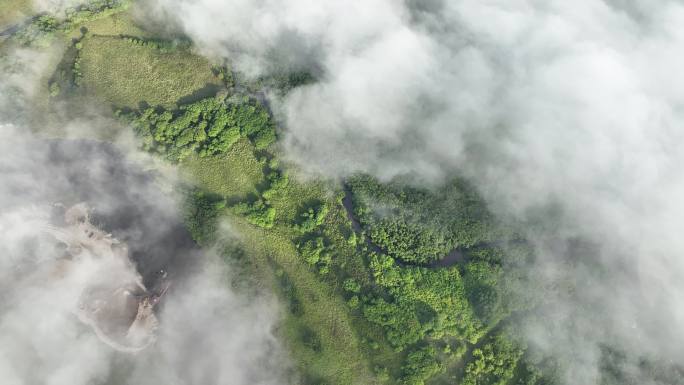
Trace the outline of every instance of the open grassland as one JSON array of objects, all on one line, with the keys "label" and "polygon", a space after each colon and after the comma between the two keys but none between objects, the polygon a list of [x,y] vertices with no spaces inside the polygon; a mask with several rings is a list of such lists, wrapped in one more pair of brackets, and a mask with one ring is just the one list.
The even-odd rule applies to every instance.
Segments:
[{"label": "open grassland", "polygon": [[32,0],[2,0],[0,3],[0,30],[2,30],[14,23],[20,22],[25,18],[32,13]]},{"label": "open grassland", "polygon": [[[291,180],[288,186],[270,200],[277,213],[275,226],[269,230],[252,225],[241,216],[225,211],[226,218],[231,224],[230,231],[237,233],[252,271],[262,285],[270,286],[281,298],[284,305],[284,318],[280,331],[302,374],[304,384],[337,384],[341,385],[358,384],[369,385],[378,383],[372,371],[368,359],[370,352],[358,330],[357,324],[364,324],[362,318],[352,313],[340,293],[341,280],[334,274],[324,276],[304,261],[294,245],[300,235],[291,228],[298,212],[313,201],[324,201],[333,205],[335,199],[324,184],[316,182],[307,183]],[[182,169],[204,190],[231,198],[236,198],[256,194],[264,182],[263,163],[258,161],[254,154],[255,148],[248,140],[241,139],[225,154],[219,157],[209,158],[190,157],[181,163]],[[342,211],[336,210],[332,221],[336,240],[341,241],[340,250],[346,248],[348,253],[353,254],[353,248],[348,245],[343,230],[347,224]],[[346,260],[341,254],[337,261]]]},{"label": "open grassland", "polygon": [[[111,36],[118,35],[127,35],[144,37],[149,36],[147,32],[136,24],[130,12],[120,12],[104,18],[98,18],[83,24],[82,26],[88,29],[91,34],[98,35],[107,35]],[[80,33],[78,28],[71,32],[71,37],[77,37]]]},{"label": "open grassland", "polygon": [[200,157],[195,154],[183,160],[181,166],[188,178],[197,182],[205,189],[213,193],[225,196],[230,200],[241,198],[249,194],[257,194],[256,186],[263,182],[263,166],[254,156],[252,144],[248,140],[243,138],[234,144],[226,154],[214,157]]},{"label": "open grassland", "polygon": [[83,87],[87,93],[97,95],[117,107],[137,108],[142,101],[153,106],[159,105],[168,108],[184,98],[208,96],[216,92],[223,84],[213,76],[208,60],[181,50],[170,52],[163,52],[153,48],[132,44],[117,37],[94,36],[83,40],[82,56]]},{"label": "open grassland", "polygon": [[289,237],[277,231],[270,231],[257,228],[235,217],[234,228],[240,233],[247,252],[255,261],[260,268],[272,270],[275,274],[271,278],[275,287],[280,293],[287,308],[284,323],[281,331],[304,377],[304,384],[317,384],[321,383],[345,385],[356,384],[370,385],[376,383],[369,368],[358,337],[353,327],[353,320],[349,315],[344,301],[327,285],[321,280],[317,273],[302,261]]}]

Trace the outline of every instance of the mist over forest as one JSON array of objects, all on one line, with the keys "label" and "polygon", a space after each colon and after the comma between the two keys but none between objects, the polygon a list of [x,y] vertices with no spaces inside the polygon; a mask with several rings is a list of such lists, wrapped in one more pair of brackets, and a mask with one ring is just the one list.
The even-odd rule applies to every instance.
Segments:
[{"label": "mist over forest", "polygon": [[684,384],[684,240],[679,233],[684,228],[682,131],[684,87],[676,71],[684,65],[684,3],[674,0],[645,3],[628,0],[401,1],[207,0],[0,0],[0,384],[329,384],[475,385]]}]

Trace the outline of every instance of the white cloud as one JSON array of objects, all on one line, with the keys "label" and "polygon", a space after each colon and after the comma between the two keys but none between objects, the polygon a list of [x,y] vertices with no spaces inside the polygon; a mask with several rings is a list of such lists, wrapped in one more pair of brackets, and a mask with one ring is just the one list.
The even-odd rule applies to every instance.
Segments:
[{"label": "white cloud", "polygon": [[[679,234],[684,227],[683,174],[684,77],[678,75],[684,63],[684,5],[678,1],[651,2],[582,0],[570,2],[522,0],[401,2],[389,1],[214,1],[158,0],[156,5],[167,12],[206,52],[235,59],[246,72],[262,70],[271,58],[287,57],[287,63],[313,63],[323,72],[319,82],[296,89],[276,105],[285,127],[283,144],[289,157],[308,170],[334,176],[363,170],[385,178],[410,171],[432,182],[455,170],[476,183],[495,211],[526,218],[531,210],[558,203],[564,212],[562,224],[547,224],[568,236],[580,236],[601,245],[596,268],[608,271],[605,277],[593,271],[568,271],[569,276],[588,282],[578,293],[577,303],[562,303],[558,326],[547,342],[564,341],[567,355],[582,350],[588,354],[575,364],[584,365],[585,383],[596,382],[595,344],[616,339],[642,353],[657,352],[681,356],[684,336],[679,327],[684,321],[684,238]],[[556,271],[568,261],[556,249],[539,249]],[[572,312],[573,305],[585,310]]]}]

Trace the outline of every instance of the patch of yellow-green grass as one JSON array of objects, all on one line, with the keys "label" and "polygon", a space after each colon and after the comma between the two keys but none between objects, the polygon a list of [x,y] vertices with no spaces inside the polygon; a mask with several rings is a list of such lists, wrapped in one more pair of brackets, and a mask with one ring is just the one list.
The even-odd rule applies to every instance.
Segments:
[{"label": "patch of yellow-green grass", "polygon": [[262,164],[254,157],[253,146],[247,139],[242,138],[232,146],[226,154],[219,156],[202,158],[196,155],[184,159],[181,163],[182,169],[190,179],[195,181],[208,191],[225,196],[230,200],[240,199],[249,194],[257,194],[257,185],[263,181],[263,175]]},{"label": "patch of yellow-green grass", "polygon": [[182,98],[190,102],[193,96],[197,98],[211,96],[222,87],[221,82],[212,74],[209,60],[184,50],[179,50],[165,53],[157,49],[137,45],[116,37],[92,36],[83,40],[81,67],[83,75],[82,87],[89,94],[98,96],[117,107],[137,108],[142,101],[153,106],[172,108]]},{"label": "patch of yellow-green grass", "polygon": [[[254,275],[261,285],[274,288],[283,300],[285,310],[280,332],[303,377],[302,384],[354,385],[370,385],[378,383],[371,369],[368,358],[372,354],[365,345],[354,326],[359,320],[358,315],[353,315],[340,292],[341,282],[331,273],[326,277],[321,275],[316,268],[310,266],[302,259],[293,242],[302,235],[292,229],[292,222],[301,207],[312,201],[325,201],[333,205],[335,198],[324,182],[300,182],[293,178],[287,188],[269,200],[277,212],[277,223],[273,228],[265,229],[252,225],[239,215],[231,215],[230,210],[226,210],[227,219],[231,222],[231,232],[237,233]],[[204,189],[230,198],[240,198],[252,193],[257,193],[257,187],[263,183],[263,165],[254,157],[253,146],[247,139],[240,139],[225,156],[201,158],[194,156],[186,159],[180,164],[184,174]],[[335,230],[335,242],[346,246],[347,255],[354,253],[354,247],[348,244],[340,230]],[[334,212],[336,219],[341,214],[337,208]]]},{"label": "patch of yellow-green grass", "polygon": [[25,18],[33,12],[32,1],[30,0],[0,0],[0,30],[3,30],[15,23],[21,22]]},{"label": "patch of yellow-green grass", "polygon": [[[124,35],[145,37],[149,34],[137,25],[136,24],[129,10],[128,11],[116,13],[108,17],[101,18],[97,18],[91,21],[85,23],[81,26],[87,28],[90,33],[96,35],[103,35],[107,36]],[[80,30],[77,28],[71,32],[70,37],[76,37],[80,35]]]},{"label": "patch of yellow-green grass", "polygon": [[297,310],[288,309],[282,325],[281,332],[303,376],[303,384],[358,385],[370,385],[378,383],[371,370],[361,342],[353,326],[353,320],[342,297],[336,294],[332,287],[324,282],[316,271],[310,268],[299,256],[290,238],[277,229],[265,230],[249,224],[241,218],[232,218],[232,229],[240,234],[244,246],[248,254],[255,259],[257,268],[277,272],[272,276],[273,286],[282,289],[283,281],[287,281],[290,289],[281,294],[286,305],[295,302]]}]

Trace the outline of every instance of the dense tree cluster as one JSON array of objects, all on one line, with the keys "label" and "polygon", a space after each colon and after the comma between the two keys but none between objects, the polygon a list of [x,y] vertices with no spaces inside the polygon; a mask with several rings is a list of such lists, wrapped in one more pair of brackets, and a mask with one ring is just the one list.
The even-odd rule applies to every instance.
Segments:
[{"label": "dense tree cluster", "polygon": [[267,229],[273,227],[275,222],[276,210],[261,199],[258,199],[251,203],[242,202],[237,204],[233,207],[237,213],[244,215],[249,222],[257,226]]},{"label": "dense tree cluster", "polygon": [[424,385],[426,380],[430,378],[444,369],[437,359],[435,349],[431,346],[427,346],[415,350],[409,353],[402,368],[401,383],[407,385]]},{"label": "dense tree cluster", "polygon": [[194,240],[200,244],[207,244],[214,240],[218,216],[226,204],[225,199],[220,196],[196,189],[193,189],[186,192],[185,207],[185,224]]},{"label": "dense tree cluster", "polygon": [[465,371],[465,376],[462,383],[465,385],[505,385],[514,377],[516,366],[522,355],[523,351],[512,341],[502,333],[496,333],[482,346],[474,349],[472,353],[473,359],[467,365]]},{"label": "dense tree cluster", "polygon": [[267,70],[267,73],[255,79],[244,79],[244,86],[251,92],[259,92],[268,89],[272,91],[277,95],[282,96],[294,89],[299,87],[314,83],[317,80],[312,72],[304,69],[288,69],[279,68]]},{"label": "dense tree cluster", "polygon": [[364,313],[367,319],[384,327],[388,340],[396,349],[401,350],[427,336],[435,338],[449,336],[475,343],[485,332],[483,325],[477,318],[467,298],[464,282],[457,268],[430,269],[417,267],[399,267],[390,256],[374,254],[371,258],[371,267],[376,283],[387,290],[390,295],[390,300],[381,297],[372,299],[364,308]]},{"label": "dense tree cluster", "polygon": [[[441,371],[450,362],[458,361],[470,347],[471,351],[463,381],[468,384],[508,384],[513,378],[521,384],[536,384],[542,375],[535,365],[517,365],[524,350],[504,337],[493,337],[500,326],[514,311],[527,308],[537,303],[534,296],[526,297],[520,294],[531,290],[524,272],[533,257],[531,248],[510,229],[495,221],[478,195],[464,182],[455,180],[434,189],[414,188],[400,181],[381,183],[369,176],[357,176],[347,181],[346,186],[351,193],[354,215],[362,225],[362,232],[369,236],[370,242],[359,247],[368,252],[369,265],[373,278],[373,287],[361,287],[358,292],[347,291],[355,303],[360,302],[362,313],[367,320],[381,327],[389,344],[396,350],[407,352],[398,382],[409,384],[421,384]],[[443,264],[433,262],[449,253],[458,247],[461,256],[458,260]],[[445,344],[440,354],[434,354],[437,340]],[[453,349],[449,341],[455,342],[457,347]]]},{"label": "dense tree cluster", "polygon": [[289,177],[282,171],[276,168],[270,168],[266,175],[266,179],[269,185],[261,193],[262,198],[267,200],[283,192],[289,183]]},{"label": "dense tree cluster", "polygon": [[213,65],[211,69],[213,74],[220,80],[223,82],[226,87],[230,89],[235,86],[235,81],[232,73],[230,69],[225,65]]},{"label": "dense tree cluster", "polygon": [[178,49],[185,49],[190,47],[190,41],[174,41],[155,39],[146,39],[134,36],[122,35],[121,39],[131,44],[139,46],[153,49],[158,50],[163,53],[172,52]]},{"label": "dense tree cluster", "polygon": [[181,160],[196,151],[200,156],[208,156],[226,152],[242,136],[252,140],[257,149],[263,149],[275,141],[275,127],[267,110],[255,100],[246,98],[239,101],[227,104],[218,98],[208,98],[181,106],[177,111],[171,111],[150,107],[141,112],[118,113],[130,121],[139,135],[143,138],[143,148],[164,155],[169,159],[175,161]]},{"label": "dense tree cluster", "polygon": [[474,190],[463,181],[455,180],[436,191],[410,187],[398,181],[384,185],[370,176],[360,175],[347,180],[347,186],[352,192],[355,215],[364,226],[373,242],[389,255],[405,262],[423,264],[442,258],[456,247],[465,248],[499,238],[504,230],[496,222]]},{"label": "dense tree cluster", "polygon": [[83,76],[81,66],[82,54],[82,50],[83,46],[80,40],[76,42],[75,41],[74,46],[75,53],[74,60],[72,65],[72,69],[73,85],[78,88],[81,85],[81,81]]},{"label": "dense tree cluster", "polygon": [[301,233],[309,233],[322,224],[329,210],[326,204],[322,202],[314,206],[306,208],[304,211],[299,214],[298,219],[294,224],[294,229]]}]

